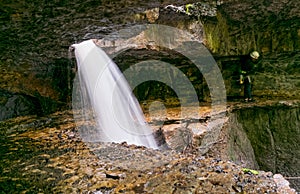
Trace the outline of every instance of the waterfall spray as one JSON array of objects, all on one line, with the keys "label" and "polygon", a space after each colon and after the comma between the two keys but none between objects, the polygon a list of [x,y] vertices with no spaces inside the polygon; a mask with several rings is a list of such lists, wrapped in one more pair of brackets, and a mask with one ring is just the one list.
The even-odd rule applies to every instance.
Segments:
[{"label": "waterfall spray", "polygon": [[79,128],[81,135],[84,141],[89,142],[113,142],[120,143],[125,141],[129,144],[141,145],[152,148],[158,148],[152,133],[152,131],[145,119],[143,113],[137,100],[133,94],[131,89],[127,81],[118,67],[107,55],[100,47],[96,46],[92,40],[88,40],[81,43],[72,45],[75,49],[75,53],[78,69],[74,84],[73,99],[73,110],[77,111],[75,120],[79,121],[80,117],[86,122],[84,127]]}]

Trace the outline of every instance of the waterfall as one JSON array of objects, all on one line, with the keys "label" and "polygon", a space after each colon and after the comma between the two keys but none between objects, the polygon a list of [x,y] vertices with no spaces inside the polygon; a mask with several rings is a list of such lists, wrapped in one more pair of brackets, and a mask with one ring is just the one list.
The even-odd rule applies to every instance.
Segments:
[{"label": "waterfall", "polygon": [[[74,82],[73,91],[73,107],[75,120],[80,128],[80,133],[84,141],[89,142],[113,142],[120,143],[125,141],[130,144],[140,145],[156,149],[157,145],[152,133],[152,131],[145,119],[143,113],[137,100],[133,94],[131,89],[127,81],[117,66],[100,47],[96,46],[92,40],[88,40],[78,44],[71,45],[75,49],[75,53],[77,64],[77,75]],[[83,118],[84,124],[81,123]]]}]

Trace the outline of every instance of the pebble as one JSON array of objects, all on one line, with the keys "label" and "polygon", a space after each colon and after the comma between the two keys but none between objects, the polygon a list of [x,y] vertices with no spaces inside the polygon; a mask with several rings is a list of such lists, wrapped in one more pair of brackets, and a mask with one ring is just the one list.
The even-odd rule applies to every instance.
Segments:
[{"label": "pebble", "polygon": [[[41,183],[46,184],[51,183],[51,191],[55,193],[73,192],[76,193],[114,193],[118,192],[131,193],[170,193],[175,192],[180,193],[234,193],[238,192],[249,193],[256,191],[259,193],[275,193],[280,189],[285,189],[286,193],[293,193],[281,175],[273,175],[267,172],[260,175],[250,175],[243,172],[241,167],[229,161],[223,161],[219,158],[215,158],[199,155],[196,153],[182,153],[170,150],[159,151],[143,147],[124,144],[104,144],[96,143],[90,144],[82,142],[78,133],[75,129],[75,124],[71,123],[70,115],[64,115],[60,114],[51,116],[52,125],[62,123],[61,120],[67,120],[69,122],[66,129],[62,126],[58,128],[47,127],[48,123],[44,122],[39,122],[39,129],[23,128],[24,133],[13,135],[8,137],[2,146],[7,146],[19,152],[18,146],[22,145],[24,149],[31,150],[31,157],[25,160],[21,157],[16,158],[11,155],[5,155],[2,163],[5,167],[5,179],[0,179],[0,184],[12,181],[18,184],[30,180],[32,186],[25,186],[24,189],[28,192],[36,191],[37,188],[43,190],[45,185],[39,186]],[[9,167],[17,168],[19,172],[13,173]],[[31,177],[40,177],[37,180]],[[31,126],[25,123],[23,126]],[[14,143],[19,141],[19,145]],[[43,162],[45,159],[49,162]]]}]

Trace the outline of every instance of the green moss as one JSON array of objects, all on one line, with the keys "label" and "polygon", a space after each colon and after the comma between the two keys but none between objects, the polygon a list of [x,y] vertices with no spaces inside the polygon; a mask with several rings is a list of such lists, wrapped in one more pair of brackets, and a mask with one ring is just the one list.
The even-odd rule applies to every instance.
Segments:
[{"label": "green moss", "polygon": [[216,17],[216,21],[211,21],[203,22],[204,26],[206,43],[210,50],[214,53],[215,53],[221,50],[219,49],[225,49],[220,47],[224,46],[226,47],[231,46],[227,43],[231,42],[229,40],[229,32],[227,23],[226,18],[223,17],[221,13],[218,13]]}]

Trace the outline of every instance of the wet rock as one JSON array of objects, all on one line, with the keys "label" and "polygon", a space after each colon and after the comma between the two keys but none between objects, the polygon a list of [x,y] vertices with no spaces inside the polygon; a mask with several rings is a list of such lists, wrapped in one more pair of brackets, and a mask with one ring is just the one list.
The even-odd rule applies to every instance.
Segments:
[{"label": "wet rock", "polygon": [[276,184],[278,188],[278,192],[283,193],[292,194],[296,194],[296,192],[293,188],[292,190],[289,186],[291,184],[280,174],[275,174],[273,177]]},{"label": "wet rock", "polygon": [[150,23],[153,23],[158,19],[159,15],[159,8],[152,8],[154,9],[146,10],[145,13],[146,17]]},{"label": "wet rock", "polygon": [[168,144],[167,146],[166,138],[162,129],[160,128],[154,132],[154,137],[157,143],[157,144],[160,148],[161,149],[169,149]]},{"label": "wet rock", "polygon": [[[241,192],[250,193],[254,191],[260,193],[280,193],[279,188],[280,183],[276,184],[275,178],[280,178],[279,174],[273,178],[272,173],[259,171],[258,175],[245,173],[241,166],[219,157],[202,156],[196,152],[189,152],[183,153],[172,150],[156,150],[134,145],[110,143],[84,143],[81,139],[74,122],[71,113],[66,111],[53,114],[45,118],[27,117],[12,119],[5,122],[0,122],[1,144],[0,151],[2,155],[0,166],[3,170],[1,171],[0,186],[4,192],[9,192],[10,188],[2,185],[13,185],[16,192],[35,192],[35,191],[51,193],[73,192],[78,193],[116,193],[120,192],[131,193],[167,193],[171,192],[178,193],[194,192],[203,193],[228,193]],[[15,125],[15,130],[9,130]],[[287,184],[281,183],[286,188]],[[18,126],[22,129],[17,130]],[[61,134],[59,138],[57,134]]]},{"label": "wet rock", "polygon": [[188,149],[189,146],[192,146],[192,139],[193,135],[191,129],[182,127],[180,128],[175,128],[173,132],[175,134],[170,135],[170,137],[168,140],[168,144],[171,149],[181,152],[187,149]]},{"label": "wet rock", "polygon": [[41,108],[37,100],[32,97],[20,94],[14,94],[0,89],[0,121],[19,116],[29,115],[40,114],[41,112]]},{"label": "wet rock", "polygon": [[[260,164],[260,169],[264,169],[265,171],[278,172],[289,174],[291,176],[297,176],[299,169],[299,153],[294,150],[299,150],[298,142],[299,132],[297,129],[299,128],[299,116],[299,109],[289,105],[285,105],[281,107],[273,104],[267,105],[269,106],[247,108],[236,112],[239,116],[235,115],[240,119],[235,124],[230,127],[233,136],[241,138],[236,140],[234,144],[241,148],[242,152],[248,155],[248,162],[250,157],[253,160],[252,166],[257,169],[257,165],[256,162]],[[238,147],[231,147],[231,152]],[[234,131],[239,128],[239,131]],[[247,139],[242,138],[247,136]],[[267,176],[272,176],[272,173]],[[288,102],[292,104],[292,101]],[[234,136],[233,133],[237,133]]]},{"label": "wet rock", "polygon": [[[259,2],[247,1],[230,1],[223,2],[219,1],[196,2],[188,2],[162,1],[148,2],[134,1],[124,2],[110,1],[88,2],[84,5],[78,1],[61,3],[53,2],[48,3],[35,1],[27,2],[16,1],[14,5],[3,3],[3,11],[4,15],[1,19],[3,26],[2,36],[4,41],[1,45],[3,52],[1,58],[1,88],[14,93],[19,93],[24,96],[13,100],[8,105],[4,105],[0,112],[5,114],[5,118],[28,114],[36,114],[35,109],[47,114],[59,108],[66,108],[70,102],[72,80],[74,76],[74,65],[68,60],[67,51],[69,45],[86,39],[95,38],[102,39],[106,35],[126,27],[131,27],[136,24],[153,22],[170,25],[180,29],[187,30],[204,42],[216,55],[227,56],[247,54],[254,46],[265,54],[272,53],[268,56],[264,55],[267,60],[263,64],[260,73],[256,78],[260,84],[255,94],[270,96],[287,96],[295,98],[299,92],[297,53],[299,49],[299,22],[298,1]],[[182,16],[179,12],[163,9],[170,4],[180,7],[179,11],[190,14]],[[231,78],[225,78],[230,95],[239,90],[232,87]],[[33,95],[38,104],[22,98]],[[216,16],[210,20],[206,18],[195,18],[188,15],[201,16]],[[199,94],[206,87],[201,83],[196,88],[200,87]],[[221,69],[226,71],[230,73],[232,69],[226,69],[224,64]],[[208,99],[210,95],[204,94],[199,98]],[[200,80],[198,76],[192,75],[191,79]],[[282,57],[278,58],[278,52],[284,52]],[[169,61],[179,61],[172,57]],[[262,23],[266,24],[261,28]]]}]

